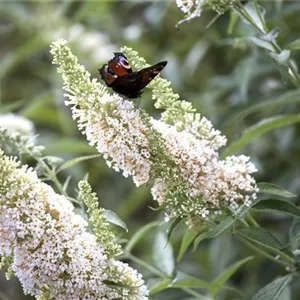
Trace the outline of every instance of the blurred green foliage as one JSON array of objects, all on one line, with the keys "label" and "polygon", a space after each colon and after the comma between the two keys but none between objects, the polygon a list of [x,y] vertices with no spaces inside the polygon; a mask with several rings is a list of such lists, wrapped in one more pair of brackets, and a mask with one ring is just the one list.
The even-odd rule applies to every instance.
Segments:
[{"label": "blurred green foliage", "polygon": [[[0,74],[1,87],[0,112],[5,113],[10,111],[28,118],[34,122],[38,136],[38,142],[46,148],[46,155],[62,157],[65,161],[79,156],[96,154],[96,150],[88,146],[86,140],[79,133],[69,111],[65,106],[60,77],[51,63],[49,48],[51,41],[61,37],[66,38],[75,53],[93,76],[99,78],[97,69],[111,57],[113,52],[126,45],[136,49],[150,64],[166,59],[169,63],[161,75],[172,82],[173,89],[185,99],[192,102],[197,111],[213,121],[214,125],[227,136],[229,145],[244,135],[248,128],[269,117],[299,113],[300,92],[289,81],[285,82],[273,61],[246,37],[255,34],[248,25],[238,21],[229,34],[230,13],[226,13],[206,30],[206,26],[214,16],[214,12],[204,12],[201,17],[183,24],[177,30],[175,24],[184,17],[173,1],[58,1],[48,2],[6,1],[0,3],[0,41],[1,45]],[[136,188],[130,179],[126,179],[107,167],[103,159],[94,157],[60,173],[61,182],[71,175],[68,193],[75,197],[78,181],[88,174],[90,183],[99,196],[100,205],[115,212],[126,222],[129,232],[121,237],[128,239],[142,226],[154,220],[163,220],[163,216],[148,208],[155,206],[147,186]],[[261,136],[256,136],[240,150],[252,158],[259,170],[256,180],[275,183],[296,194],[300,191],[300,126],[287,124],[280,128],[274,129]],[[211,282],[228,267],[254,253],[233,236],[223,234],[213,240],[204,240],[195,252],[188,251],[176,268],[202,280]],[[249,299],[258,290],[279,275],[285,275],[285,269],[262,257],[258,256],[241,265],[227,283],[218,299]],[[277,41],[284,46],[299,38],[300,18],[300,1],[262,1],[267,13],[266,20],[269,26],[281,28]],[[134,249],[135,255],[159,267],[165,258],[160,252],[166,242],[161,228],[152,227]],[[282,243],[286,242],[288,229],[292,223],[292,218],[285,215],[261,213],[257,212],[256,217],[259,223],[274,233]],[[16,280],[6,282],[2,275],[0,299],[31,299],[24,295]],[[155,294],[152,299],[194,299],[183,290],[172,288]],[[172,234],[171,243],[176,257],[185,228],[180,225]],[[150,91],[146,91],[142,97],[140,106],[153,115],[158,115],[151,100]],[[291,289],[286,289],[281,299],[300,299],[299,283],[294,282]],[[134,265],[147,279],[153,275],[141,266]],[[293,51],[292,56],[296,63],[300,63],[299,51]],[[172,273],[172,265],[165,266]]]}]

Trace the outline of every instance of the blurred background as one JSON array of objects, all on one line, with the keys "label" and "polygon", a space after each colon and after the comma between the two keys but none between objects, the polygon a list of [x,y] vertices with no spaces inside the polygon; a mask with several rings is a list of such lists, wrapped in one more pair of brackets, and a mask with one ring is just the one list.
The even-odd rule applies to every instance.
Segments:
[{"label": "blurred background", "polygon": [[[215,127],[228,137],[229,144],[242,135],[245,129],[268,117],[279,114],[299,112],[299,104],[287,103],[279,106],[257,109],[243,117],[239,113],[264,101],[272,101],[294,89],[290,82],[284,82],[275,64],[245,37],[255,34],[250,27],[241,22],[237,23],[232,34],[228,34],[229,12],[222,16],[210,27],[206,27],[216,14],[205,11],[200,18],[184,23],[177,30],[175,26],[184,16],[173,1],[54,1],[50,2],[22,1],[0,1],[0,43],[1,47],[0,68],[0,114],[12,112],[30,119],[35,125],[39,144],[45,146],[45,154],[66,159],[96,153],[95,149],[89,147],[85,139],[78,131],[68,108],[64,106],[64,101],[61,78],[52,64],[49,49],[50,43],[59,38],[67,39],[73,52],[92,75],[99,78],[98,69],[112,57],[114,52],[124,45],[134,48],[151,64],[167,59],[168,63],[161,76],[171,81],[173,89],[188,101],[192,102],[197,111],[212,121]],[[77,184],[88,172],[90,183],[99,197],[100,205],[117,213],[127,224],[130,233],[125,234],[119,230],[120,237],[127,239],[142,226],[153,220],[163,220],[163,216],[148,207],[156,205],[151,198],[149,186],[136,188],[130,178],[126,179],[107,167],[103,159],[97,158],[80,164],[61,174],[61,181],[72,175],[68,193],[75,197]],[[264,181],[275,183],[294,193],[299,193],[300,181],[300,130],[299,126],[289,126],[271,132],[255,140],[242,149],[242,153],[249,155],[259,170],[256,176],[257,182]],[[188,252],[178,266],[179,270],[209,281],[214,279],[226,266],[253,253],[233,237],[225,234],[215,239],[203,242],[197,252]],[[219,299],[247,299],[276,276],[284,274],[284,270],[273,263],[258,257],[239,270],[228,284],[233,287],[224,291]],[[300,2],[275,0],[262,2],[267,11],[266,19],[270,28],[278,26],[281,30],[278,40],[281,46],[299,38],[300,18]],[[266,226],[284,242],[287,238],[284,234],[293,221],[285,216],[256,214],[258,221]],[[0,283],[0,299],[31,299],[30,295],[25,297],[17,280],[7,281],[1,272]],[[155,265],[153,242],[158,232],[153,229],[135,249],[135,255]],[[153,295],[153,299],[193,299],[183,291],[172,289]],[[153,116],[159,117],[159,112],[154,109],[150,91],[145,90],[139,105]],[[184,225],[174,232],[171,243],[177,255]],[[287,299],[300,299],[300,286],[295,285],[292,291],[286,291]],[[140,266],[132,264],[148,279],[152,276]],[[293,57],[299,65],[300,61],[299,52],[294,52]]]}]

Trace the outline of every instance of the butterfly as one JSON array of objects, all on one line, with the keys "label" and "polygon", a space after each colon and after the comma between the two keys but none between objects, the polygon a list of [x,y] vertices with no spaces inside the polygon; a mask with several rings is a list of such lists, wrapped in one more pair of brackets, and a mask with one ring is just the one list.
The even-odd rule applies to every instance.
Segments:
[{"label": "butterfly", "polygon": [[110,87],[116,92],[129,98],[135,98],[139,97],[142,93],[142,89],[146,87],[163,69],[166,65],[168,61],[163,61],[149,67],[139,70],[141,71],[133,72],[131,67],[126,56],[122,53],[116,52],[111,60],[107,64],[103,65],[99,71],[102,79],[104,80],[108,87]]}]

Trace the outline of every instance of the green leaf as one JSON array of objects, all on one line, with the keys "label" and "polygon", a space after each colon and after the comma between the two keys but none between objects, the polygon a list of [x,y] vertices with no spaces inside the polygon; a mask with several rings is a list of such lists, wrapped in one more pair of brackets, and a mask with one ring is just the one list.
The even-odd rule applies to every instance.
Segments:
[{"label": "green leaf", "polygon": [[173,253],[173,249],[170,243],[168,243],[167,237],[165,233],[158,231],[158,232],[155,238],[153,248],[153,256],[156,267],[162,271],[165,275],[172,276],[175,266],[174,258]]},{"label": "green leaf", "polygon": [[180,271],[179,270],[176,274],[176,276],[170,285],[170,287],[175,288],[206,288],[206,290],[209,286],[209,283],[203,280],[196,277],[192,276]]},{"label": "green leaf", "polygon": [[53,104],[54,98],[53,92],[46,91],[48,92],[43,92],[39,94],[35,97],[29,101],[27,101],[26,106],[21,109],[19,113],[21,115],[24,117],[32,119],[42,119],[43,116],[40,116],[39,113],[43,107],[49,108],[48,107]]},{"label": "green leaf", "polygon": [[292,280],[293,276],[291,275],[286,275],[288,276],[281,277],[273,281],[258,291],[251,299],[252,300],[274,300],[278,299],[278,298],[285,288]]},{"label": "green leaf", "polygon": [[223,287],[224,283],[244,264],[253,258],[254,257],[250,256],[235,263],[231,266],[227,268],[212,282],[210,288],[209,288],[211,296],[214,298]]},{"label": "green leaf", "polygon": [[[261,31],[267,33],[265,29],[266,26],[264,18],[265,14],[265,10],[263,7],[259,6],[255,7],[257,6],[251,1],[244,5],[244,9],[245,9],[247,13],[256,25]],[[245,23],[249,23],[248,22],[246,19],[242,18]]]},{"label": "green leaf", "polygon": [[0,108],[0,113],[3,114],[11,112],[16,109],[20,108],[25,102],[25,99],[24,99],[22,100],[21,100],[8,104],[4,106],[1,105]]},{"label": "green leaf", "polygon": [[93,154],[97,153],[96,149],[93,148],[88,145],[87,142],[81,139],[69,138],[64,138],[49,139],[45,140],[40,138],[41,141],[42,139],[41,145],[42,143],[45,147],[45,151],[46,155],[55,155],[67,153],[65,154],[78,154],[85,153],[85,154],[89,153]]},{"label": "green leaf", "polygon": [[147,232],[155,227],[160,226],[162,222],[156,221],[147,224],[137,231],[131,238],[127,244],[124,251],[130,253],[134,246],[145,236]]},{"label": "green leaf", "polygon": [[284,197],[289,198],[297,197],[298,196],[294,194],[277,185],[272,183],[261,182],[256,185],[259,187],[259,192],[262,193],[270,194]]},{"label": "green leaf", "polygon": [[120,219],[117,214],[110,210],[105,210],[103,216],[104,214],[104,216],[108,222],[118,226],[124,229],[128,232],[127,226],[126,226],[125,222]]},{"label": "green leaf", "polygon": [[237,234],[249,241],[264,247],[273,251],[280,255],[286,255],[290,257],[293,257],[292,253],[286,249],[285,248],[283,244],[271,233],[265,229],[261,227],[246,227],[248,228],[244,228],[237,231]]},{"label": "green leaf", "polygon": [[166,232],[167,236],[167,243],[168,243],[172,233],[173,233],[174,230],[181,221],[183,219],[180,217],[178,217],[174,219],[171,223]]},{"label": "green leaf", "polygon": [[265,210],[276,211],[280,213],[285,213],[299,218],[300,216],[300,208],[299,208],[292,203],[285,200],[273,199],[265,199],[256,203],[252,208],[253,208],[257,210]]},{"label": "green leaf", "polygon": [[21,44],[20,46],[14,48],[14,51],[9,51],[5,56],[3,55],[1,59],[0,80],[16,67],[29,56],[32,55],[37,52],[42,50],[44,48],[49,47],[50,40],[49,40],[45,38],[45,34],[41,35],[39,34],[35,34],[33,38],[26,40],[26,42]]},{"label": "green leaf", "polygon": [[230,128],[236,126],[236,122],[237,123],[243,120],[244,118],[253,113],[274,109],[281,106],[285,106],[289,104],[292,104],[300,102],[300,89],[295,90],[289,91],[279,96],[269,98],[268,100],[263,100],[259,103],[251,106],[245,109],[234,115],[230,118],[228,118],[226,122],[224,122],[223,126]]},{"label": "green leaf", "polygon": [[63,190],[66,192],[68,188],[70,181],[72,178],[72,176],[70,175],[68,176],[67,176],[66,180],[64,182],[63,186]]},{"label": "green leaf", "polygon": [[280,32],[280,28],[276,27],[274,29],[263,35],[260,35],[260,38],[265,41],[271,42],[275,42]]},{"label": "green leaf", "polygon": [[90,155],[86,156],[78,157],[74,159],[72,159],[66,162],[60,166],[57,172],[59,172],[66,169],[70,168],[78,164],[83,161],[91,159],[100,157],[102,155],[100,154],[96,154],[94,155]]},{"label": "green leaf", "polygon": [[290,250],[291,248],[291,251],[295,251],[295,250],[299,249],[300,245],[300,220],[295,218],[289,230],[289,242],[287,246],[286,244],[286,248],[288,245]]},{"label": "green leaf", "polygon": [[171,279],[169,278],[157,278],[155,279],[150,279],[147,281],[147,285],[149,292],[150,290],[150,295],[152,295],[156,293],[166,289],[169,288],[169,283],[170,285]]},{"label": "green leaf", "polygon": [[194,240],[199,234],[200,233],[193,230],[186,230],[182,239],[181,242],[180,248],[177,257],[177,262],[179,262],[180,261],[187,250],[188,248]]},{"label": "green leaf", "polygon": [[270,42],[264,40],[258,37],[256,37],[252,36],[254,37],[249,37],[250,42],[251,41],[257,46],[261,48],[265,49],[269,51],[274,51],[274,49],[272,45],[271,46]]},{"label": "green leaf", "polygon": [[58,117],[57,110],[49,105],[45,105],[44,103],[40,102],[34,109],[28,113],[24,114],[22,111],[21,115],[31,120],[37,125],[42,125],[54,129],[58,131],[60,127],[60,121]]},{"label": "green leaf", "polygon": [[294,124],[300,122],[300,114],[298,115],[282,115],[269,118],[265,119],[245,130],[240,139],[239,139],[231,144],[222,155],[222,158],[233,154],[237,152],[249,143],[254,139],[259,137],[266,133],[275,129]]},{"label": "green leaf", "polygon": [[194,239],[193,246],[193,251],[196,251],[199,245],[203,240],[211,238],[210,236],[210,232],[206,231],[208,232],[204,232],[199,235],[198,236],[198,237]]},{"label": "green leaf", "polygon": [[212,238],[217,236],[223,232],[232,225],[235,221],[236,220],[231,217],[228,217],[226,218],[216,226],[214,228],[210,228],[210,230],[206,232],[202,233],[194,240],[194,244],[193,249],[195,251],[199,244],[202,240]]},{"label": "green leaf", "polygon": [[286,48],[290,49],[291,50],[299,50],[300,48],[300,39],[297,39],[287,45]]},{"label": "green leaf", "polygon": [[291,53],[291,51],[289,50],[284,50],[279,53],[280,54],[274,53],[269,53],[270,56],[281,66],[286,66],[290,57]]},{"label": "green leaf", "polygon": [[285,286],[282,292],[278,298],[278,300],[292,300],[292,293],[291,289],[292,289],[291,285],[286,285],[288,286]]},{"label": "green leaf", "polygon": [[[130,219],[133,214],[134,214],[145,206],[148,199],[149,191],[148,187],[144,185],[145,186],[142,186],[137,189],[132,189],[128,195],[127,197],[124,197],[115,210],[118,215],[123,219]],[[136,200],[139,199],[139,201]]]}]

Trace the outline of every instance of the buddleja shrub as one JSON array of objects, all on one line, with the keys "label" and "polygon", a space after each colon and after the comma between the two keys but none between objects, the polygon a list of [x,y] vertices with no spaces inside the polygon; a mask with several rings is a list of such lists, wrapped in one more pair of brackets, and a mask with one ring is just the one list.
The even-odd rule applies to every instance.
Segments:
[{"label": "buddleja shrub", "polygon": [[[256,183],[255,177],[256,167],[247,155],[232,155],[253,139],[270,130],[300,121],[299,115],[285,115],[265,120],[246,130],[242,137],[230,145],[220,154],[220,148],[226,146],[227,139],[208,119],[197,112],[190,102],[183,100],[172,89],[170,82],[157,76],[149,85],[156,108],[162,111],[160,118],[155,119],[131,101],[111,91],[87,72],[72,52],[66,40],[60,39],[51,44],[51,53],[61,75],[65,92],[65,104],[70,108],[73,119],[91,147],[95,147],[99,154],[81,157],[65,162],[59,158],[43,156],[43,148],[35,144],[33,135],[9,128],[9,122],[5,122],[0,131],[0,207],[0,253],[2,257],[2,267],[6,268],[8,277],[15,275],[22,284],[24,291],[40,299],[146,299],[169,288],[176,288],[198,299],[216,299],[226,287],[225,282],[257,253],[283,267],[282,276],[273,280],[254,295],[252,299],[277,299],[298,276],[298,238],[297,221],[291,228],[290,240],[285,246],[268,230],[260,226],[251,214],[253,210],[273,210],[290,215],[296,218],[300,217],[300,209],[290,201],[282,199],[297,196],[271,183]],[[144,225],[122,248],[110,226],[110,222],[127,230],[126,225],[116,214],[98,207],[98,199],[86,180],[79,181],[77,198],[71,198],[67,193],[66,184],[60,184],[57,174],[87,159],[104,159],[109,167],[127,177],[131,177],[137,188],[146,184],[151,186],[151,194],[158,211],[163,212],[165,216],[164,222],[154,222]],[[300,78],[290,50],[281,48],[277,43],[278,29],[268,29],[264,17],[264,11],[257,1],[221,0],[177,0],[176,5],[187,15],[178,25],[200,16],[207,9],[215,10],[218,17],[228,11],[232,14],[232,23],[237,22],[237,16],[256,32],[249,40],[264,50],[279,68],[284,77],[299,87]],[[209,282],[184,272],[175,263],[173,250],[169,242],[176,227],[185,223],[181,244],[177,252],[177,263],[181,261],[191,245],[196,252],[201,250],[200,243],[206,239],[213,239],[223,233],[232,234],[253,251],[253,255],[238,260]],[[134,247],[154,227],[162,226],[165,222],[169,227],[166,234],[158,233],[155,242],[157,268],[132,254]],[[133,49],[124,46],[121,51],[126,55],[132,67],[138,69],[148,66],[147,62]],[[147,269],[149,279],[146,285],[140,274],[122,260],[131,261]],[[17,155],[21,161],[25,155],[37,162],[35,171],[22,164],[12,155]],[[72,204],[87,206],[86,220],[74,212]],[[274,195],[276,199],[261,198],[262,194]],[[53,181],[56,191],[47,184],[43,180]],[[280,105],[288,96],[284,95],[276,101]],[[201,293],[193,289],[202,289]]]}]

